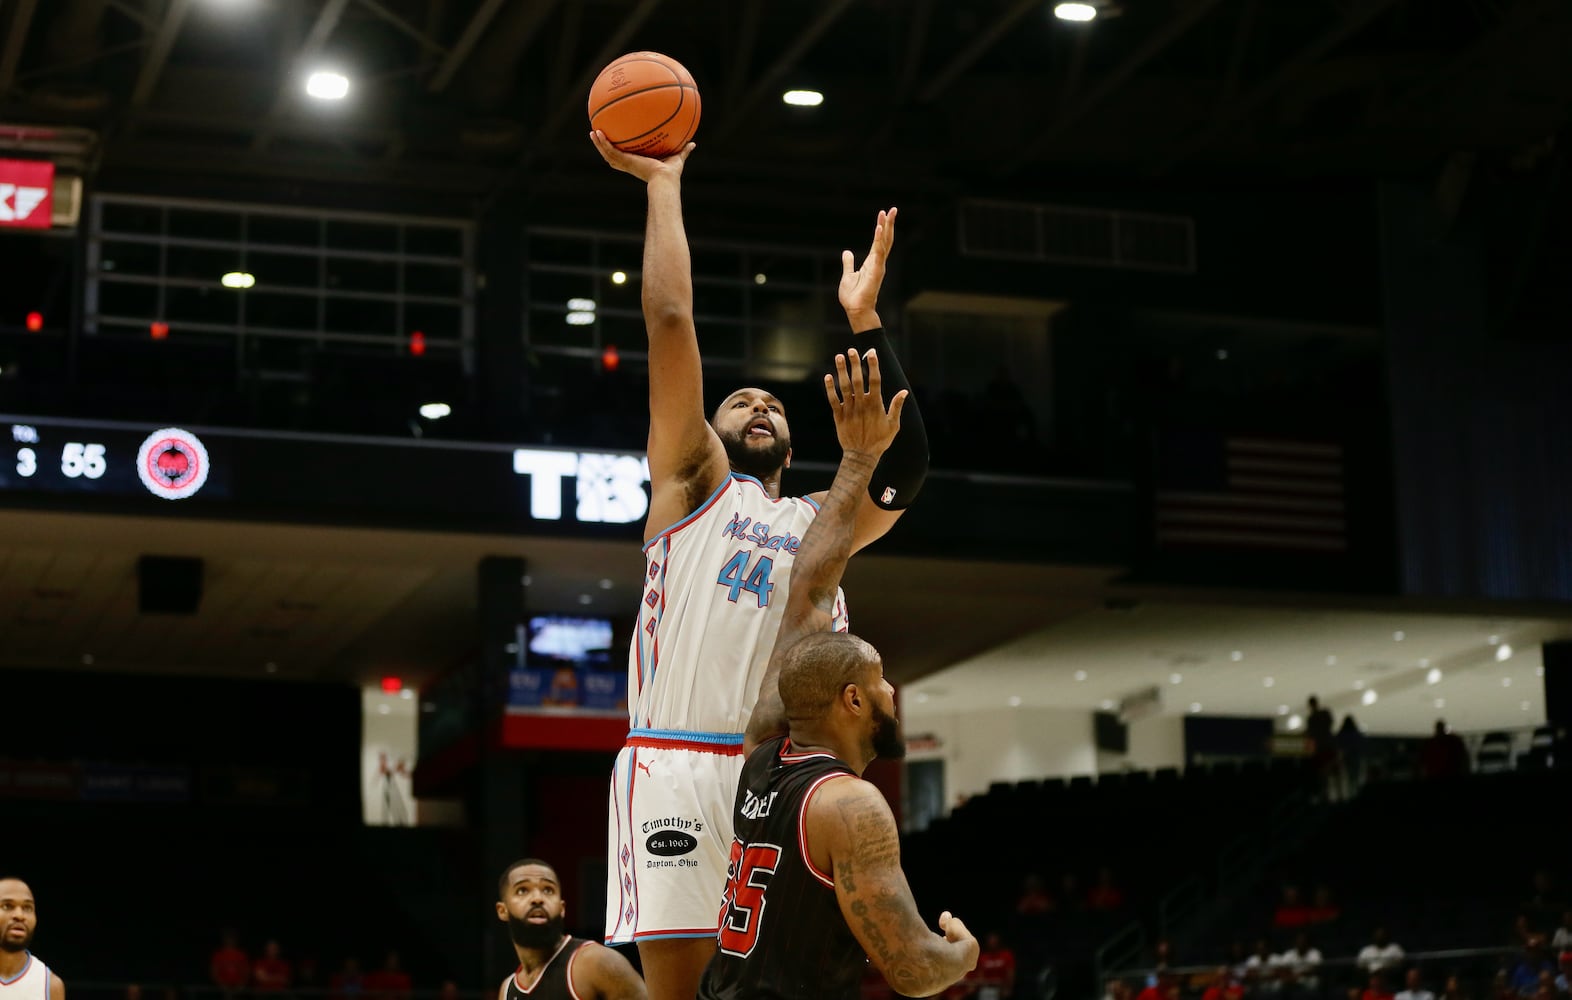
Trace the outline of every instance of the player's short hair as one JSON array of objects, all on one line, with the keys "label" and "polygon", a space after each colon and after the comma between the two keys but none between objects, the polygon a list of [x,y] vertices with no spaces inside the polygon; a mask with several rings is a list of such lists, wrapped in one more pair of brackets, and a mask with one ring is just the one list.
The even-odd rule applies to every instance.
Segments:
[{"label": "player's short hair", "polygon": [[498,879],[498,900],[506,898],[510,884],[510,874],[519,867],[530,866],[545,867],[560,884],[560,879],[553,865],[541,859],[531,857],[527,857],[513,861],[504,868]]},{"label": "player's short hair", "polygon": [[848,684],[864,682],[868,667],[879,662],[878,653],[869,643],[851,634],[832,632],[817,632],[802,638],[784,653],[778,684],[786,716],[791,719],[808,719],[822,716]]}]

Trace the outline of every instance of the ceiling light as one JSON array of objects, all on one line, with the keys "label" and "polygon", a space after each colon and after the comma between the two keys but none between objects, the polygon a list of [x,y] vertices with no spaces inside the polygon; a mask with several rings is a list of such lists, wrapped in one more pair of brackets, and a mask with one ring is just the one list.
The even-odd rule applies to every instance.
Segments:
[{"label": "ceiling light", "polygon": [[1073,674],[1074,678],[1078,683],[1086,680],[1088,676],[1086,670],[1078,670]]},{"label": "ceiling light", "polygon": [[223,287],[234,289],[249,289],[255,285],[255,276],[247,272],[233,271],[225,274],[220,279]]},{"label": "ceiling light", "polygon": [[1495,658],[1499,662],[1504,662],[1512,657],[1513,650],[1510,644],[1503,643],[1496,648]]},{"label": "ceiling light", "polygon": [[1264,688],[1272,688],[1275,684],[1275,678],[1268,676],[1263,678],[1262,682]]},{"label": "ceiling light", "polygon": [[1325,660],[1326,666],[1335,666],[1337,663],[1337,657],[1334,655],[1328,655]]},{"label": "ceiling light", "polygon": [[1361,700],[1362,704],[1367,706],[1372,705],[1378,700],[1377,692],[1373,689],[1364,690]]},{"label": "ceiling light", "polygon": [[1400,642],[1406,638],[1406,633],[1401,630],[1393,631],[1393,640]]},{"label": "ceiling light", "polygon": [[414,691],[410,688],[404,688],[400,693],[401,699],[408,700],[412,700],[414,696]]},{"label": "ceiling light", "polygon": [[451,414],[451,406],[444,402],[433,402],[419,406],[419,412],[422,417],[429,420],[435,420],[443,418]]},{"label": "ceiling light", "polygon": [[1198,702],[1192,702],[1189,707],[1190,712],[1193,714],[1198,713],[1202,711],[1202,705]]},{"label": "ceiling light", "polygon": [[1279,705],[1277,709],[1277,714],[1280,716],[1286,716],[1289,712],[1289,705]]},{"label": "ceiling light", "polygon": [[1242,651],[1235,650],[1231,652],[1230,659],[1234,662],[1242,661],[1243,657]]},{"label": "ceiling light", "polygon": [[1500,645],[1501,640],[1499,636],[1500,635],[1492,634],[1487,637],[1487,643],[1492,646]]},{"label": "ceiling light", "polygon": [[824,98],[822,93],[816,90],[799,89],[786,91],[782,96],[783,102],[791,106],[806,107],[817,107],[823,103]]},{"label": "ceiling light", "polygon": [[349,89],[349,80],[344,75],[329,71],[320,71],[309,74],[305,87],[307,95],[320,100],[340,100],[346,97]]},{"label": "ceiling light", "polygon": [[391,709],[387,704],[383,704],[378,706],[379,713],[383,715],[390,714]]},{"label": "ceiling light", "polygon": [[593,299],[585,298],[570,298],[566,305],[568,310],[573,311],[586,311],[593,312],[596,308],[596,304]]},{"label": "ceiling light", "polygon": [[1100,704],[1101,708],[1106,711],[1113,710],[1115,707],[1115,702],[1110,699],[1105,699]]},{"label": "ceiling light", "polygon": [[588,605],[592,603],[594,598],[589,594],[581,594],[578,599],[578,602],[582,605]]},{"label": "ceiling light", "polygon": [[1421,668],[1425,668],[1430,666],[1430,662],[1429,658],[1422,657],[1418,661],[1418,666]]},{"label": "ceiling light", "polygon": [[595,313],[587,311],[573,311],[567,313],[565,319],[567,325],[578,326],[592,325],[595,320]]},{"label": "ceiling light", "polygon": [[1361,679],[1356,679],[1353,683],[1353,689],[1357,691],[1365,690],[1365,682]]},{"label": "ceiling light", "polygon": [[1228,359],[1229,355],[1227,349],[1218,349],[1216,352],[1216,359],[1222,361]]},{"label": "ceiling light", "polygon": [[1068,21],[1077,22],[1089,22],[1097,16],[1097,8],[1090,3],[1074,2],[1062,2],[1055,5],[1054,13],[1057,18]]},{"label": "ceiling light", "polygon": [[1530,711],[1531,707],[1531,703],[1526,700],[1520,703],[1520,708],[1524,711]]},{"label": "ceiling light", "polygon": [[1432,685],[1437,684],[1442,680],[1443,676],[1442,671],[1438,668],[1431,668],[1426,675],[1426,683]]},{"label": "ceiling light", "polygon": [[1170,674],[1169,681],[1172,684],[1176,685],[1182,682],[1183,679],[1182,674],[1176,672]]},{"label": "ceiling light", "polygon": [[1022,699],[1018,696],[1011,696],[1008,700],[1009,707],[1019,707],[1022,703]]},{"label": "ceiling light", "polygon": [[612,283],[619,286],[625,284],[627,280],[627,273],[619,270],[612,273],[610,277]]},{"label": "ceiling light", "polygon": [[613,588],[614,582],[608,578],[602,578],[599,583],[600,588],[604,590],[609,590]]},{"label": "ceiling light", "polygon": [[761,272],[754,275],[754,283],[761,286],[767,283],[767,276]]},{"label": "ceiling light", "polygon": [[1501,680],[1501,686],[1505,688],[1506,687],[1510,687],[1512,683],[1512,677],[1502,677]]},{"label": "ceiling light", "polygon": [[1290,731],[1297,731],[1303,727],[1304,721],[1301,716],[1296,714],[1289,716],[1285,727]]}]

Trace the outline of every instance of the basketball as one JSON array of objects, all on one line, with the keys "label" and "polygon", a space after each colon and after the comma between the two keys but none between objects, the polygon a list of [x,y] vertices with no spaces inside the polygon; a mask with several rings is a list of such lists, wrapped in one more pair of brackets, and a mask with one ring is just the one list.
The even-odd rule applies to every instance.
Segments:
[{"label": "basketball", "polygon": [[657,52],[641,51],[623,55],[604,68],[590,87],[588,110],[591,129],[602,131],[610,143],[621,151],[662,159],[681,150],[695,135],[700,118],[700,96],[692,75],[678,61]]}]

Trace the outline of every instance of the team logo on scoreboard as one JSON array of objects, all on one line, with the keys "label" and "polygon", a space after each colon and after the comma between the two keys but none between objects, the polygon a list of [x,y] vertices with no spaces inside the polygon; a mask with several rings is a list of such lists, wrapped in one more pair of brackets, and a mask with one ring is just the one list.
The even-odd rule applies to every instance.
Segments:
[{"label": "team logo on scoreboard", "polygon": [[139,450],[137,469],[142,482],[153,495],[170,500],[184,499],[196,493],[207,480],[209,459],[205,448],[196,436],[180,428],[164,428],[151,433],[143,442]]}]

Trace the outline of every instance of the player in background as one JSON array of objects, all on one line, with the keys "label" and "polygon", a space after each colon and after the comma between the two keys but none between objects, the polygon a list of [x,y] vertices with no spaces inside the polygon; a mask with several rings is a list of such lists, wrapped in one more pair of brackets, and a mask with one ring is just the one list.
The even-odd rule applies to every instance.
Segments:
[{"label": "player in background", "polygon": [[65,983],[29,951],[37,926],[36,899],[27,883],[14,877],[0,877],[0,994],[7,1000],[65,1000]]},{"label": "player in background", "polygon": [[[607,943],[637,942],[647,985],[654,1000],[691,1000],[715,945],[717,904],[724,889],[733,797],[742,765],[743,730],[752,713],[789,587],[790,564],[818,509],[820,497],[781,497],[781,477],[791,458],[791,438],[783,405],[762,388],[741,388],[728,395],[707,419],[703,406],[703,372],[694,320],[690,255],[682,217],[681,178],[694,144],[663,160],[621,153],[596,132],[590,139],[608,164],[645,182],[648,202],[641,299],[647,328],[651,423],[647,447],[652,496],[645,533],[646,585],[629,655],[630,734],[614,768],[608,810]],[[887,532],[919,491],[927,469],[927,438],[915,406],[908,401],[899,433],[855,507],[854,550]],[[890,391],[906,387],[875,310],[897,213],[879,212],[873,243],[860,269],[845,251],[839,297],[852,328],[851,347],[879,354]]]},{"label": "player in background", "polygon": [[[719,948],[700,985],[699,1000],[852,1000],[858,996],[866,964],[870,959],[892,988],[903,996],[927,996],[944,991],[975,967],[979,952],[976,940],[959,920],[943,912],[936,935],[922,921],[901,868],[897,825],[883,795],[860,775],[875,757],[899,758],[905,753],[894,698],[877,652],[863,640],[831,630],[835,593],[853,546],[853,508],[896,429],[905,392],[897,393],[885,411],[877,355],[869,355],[866,392],[858,357],[837,358],[837,380],[825,379],[844,456],[820,515],[804,538],[792,570],[792,585],[759,702],[748,728],[748,755],[734,803],[735,833],[718,935]],[[784,714],[788,734],[779,734],[773,719]]]},{"label": "player in background", "polygon": [[498,881],[497,919],[507,923],[519,966],[499,988],[498,1000],[646,1000],[647,995],[643,981],[623,956],[597,942],[573,937],[565,932],[565,905],[558,876],[550,864],[528,857],[510,864]]}]

